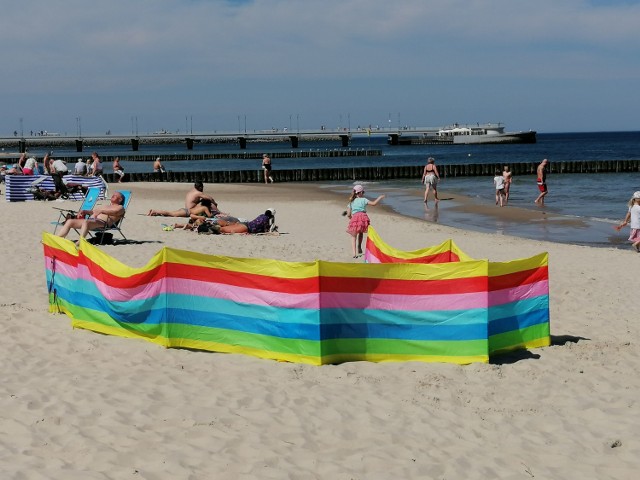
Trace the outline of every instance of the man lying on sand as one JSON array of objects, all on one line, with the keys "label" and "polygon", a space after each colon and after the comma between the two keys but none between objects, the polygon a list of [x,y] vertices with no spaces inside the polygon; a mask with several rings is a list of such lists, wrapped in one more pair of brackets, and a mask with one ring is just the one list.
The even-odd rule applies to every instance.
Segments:
[{"label": "man lying on sand", "polygon": [[188,192],[185,198],[185,207],[174,211],[158,210],[150,210],[148,213],[149,216],[158,216],[181,217],[190,217],[193,209],[203,200],[207,200],[211,202],[212,206],[217,208],[217,204],[213,198],[213,197],[203,193],[203,183],[198,181],[194,183],[194,187]]}]

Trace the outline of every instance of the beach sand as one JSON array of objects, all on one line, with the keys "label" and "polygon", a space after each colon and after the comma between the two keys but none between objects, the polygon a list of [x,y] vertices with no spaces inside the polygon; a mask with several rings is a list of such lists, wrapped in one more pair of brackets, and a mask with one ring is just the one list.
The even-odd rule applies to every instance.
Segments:
[{"label": "beach sand", "polygon": [[[502,261],[550,252],[552,346],[498,357],[490,364],[382,363],[355,362],[321,367],[264,360],[247,356],[163,348],[151,343],[71,329],[67,316],[49,314],[41,239],[58,215],[53,207],[77,208],[77,202],[1,203],[0,242],[3,246],[0,298],[2,389],[0,400],[0,470],[2,478],[23,479],[399,479],[530,479],[635,479],[640,462],[640,364],[637,286],[640,256],[631,250],[573,246],[467,231],[400,216],[380,206],[368,209],[372,222],[385,242],[404,251],[424,248],[451,238],[471,257]],[[343,212],[348,194],[340,197],[309,184],[205,185],[224,211],[250,218],[274,206],[281,236],[201,235],[186,231],[162,231],[161,223],[173,223],[173,219],[145,216],[151,208],[178,209],[190,184],[123,184],[134,193],[123,227],[126,237],[143,243],[102,247],[109,254],[130,266],[142,266],[163,246],[240,257],[263,257],[294,261],[353,261]]]}]

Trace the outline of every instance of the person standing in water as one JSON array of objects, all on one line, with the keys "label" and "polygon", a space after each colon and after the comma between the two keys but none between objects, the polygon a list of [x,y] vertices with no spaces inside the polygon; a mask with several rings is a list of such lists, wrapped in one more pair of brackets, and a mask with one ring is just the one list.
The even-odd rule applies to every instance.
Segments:
[{"label": "person standing in water", "polygon": [[546,180],[548,160],[544,159],[537,167],[537,183],[540,193],[534,202],[540,206],[544,206],[545,197],[548,193],[548,188],[546,184]]},{"label": "person standing in water", "polygon": [[437,185],[440,179],[437,167],[435,164],[435,160],[433,157],[429,157],[426,165],[423,172],[422,178],[422,182],[425,186],[424,203],[427,204],[428,202],[428,197],[430,189],[433,188],[434,196],[436,204],[439,202],[437,189]]},{"label": "person standing in water", "polygon": [[504,180],[504,191],[505,197],[504,204],[506,205],[508,202],[510,194],[510,186],[512,182],[513,179],[511,171],[509,166],[505,165],[503,168],[503,172],[502,173]]}]

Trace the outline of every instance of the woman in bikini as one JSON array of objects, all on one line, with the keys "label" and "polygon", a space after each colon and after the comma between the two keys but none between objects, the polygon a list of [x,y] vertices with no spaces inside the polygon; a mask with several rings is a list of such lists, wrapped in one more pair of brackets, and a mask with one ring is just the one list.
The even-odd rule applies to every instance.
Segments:
[{"label": "woman in bikini", "polygon": [[429,192],[431,187],[433,188],[435,203],[439,202],[437,190],[437,183],[439,182],[440,178],[437,167],[435,164],[435,160],[433,157],[429,157],[426,165],[423,172],[422,178],[422,182],[425,186],[424,204],[427,204]]}]

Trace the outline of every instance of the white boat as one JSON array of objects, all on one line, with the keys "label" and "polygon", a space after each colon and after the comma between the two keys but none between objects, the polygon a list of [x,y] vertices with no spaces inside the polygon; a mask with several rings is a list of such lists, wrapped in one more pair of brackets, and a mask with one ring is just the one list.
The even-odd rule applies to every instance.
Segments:
[{"label": "white boat", "polygon": [[436,139],[444,143],[463,144],[503,144],[526,143],[536,143],[536,131],[531,131],[505,132],[505,126],[500,123],[495,123],[477,124],[473,126],[466,125],[462,126],[457,123],[440,129],[435,133]]}]

